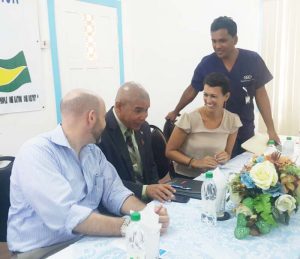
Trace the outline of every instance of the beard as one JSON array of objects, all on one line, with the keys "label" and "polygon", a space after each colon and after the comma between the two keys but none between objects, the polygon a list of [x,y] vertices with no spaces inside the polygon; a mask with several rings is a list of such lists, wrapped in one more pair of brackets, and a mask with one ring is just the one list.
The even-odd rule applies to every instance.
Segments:
[{"label": "beard", "polygon": [[95,142],[96,144],[100,144],[101,140],[101,138],[102,130],[99,132],[97,132],[99,133],[94,135]]},{"label": "beard", "polygon": [[101,140],[101,136],[103,131],[103,129],[99,129],[101,130],[94,128],[91,133],[95,142],[93,143],[98,144],[100,144]]},{"label": "beard", "polygon": [[96,140],[96,144],[100,144],[101,142],[101,134]]}]

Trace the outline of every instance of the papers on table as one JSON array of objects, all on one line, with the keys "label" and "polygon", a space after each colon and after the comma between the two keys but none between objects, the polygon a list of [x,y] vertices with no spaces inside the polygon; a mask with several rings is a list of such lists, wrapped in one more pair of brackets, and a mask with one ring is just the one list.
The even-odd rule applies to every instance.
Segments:
[{"label": "papers on table", "polygon": [[269,139],[267,134],[264,134],[256,133],[256,135],[249,139],[240,146],[245,149],[247,151],[254,153],[254,154],[259,155],[263,154],[267,146],[268,139]]}]

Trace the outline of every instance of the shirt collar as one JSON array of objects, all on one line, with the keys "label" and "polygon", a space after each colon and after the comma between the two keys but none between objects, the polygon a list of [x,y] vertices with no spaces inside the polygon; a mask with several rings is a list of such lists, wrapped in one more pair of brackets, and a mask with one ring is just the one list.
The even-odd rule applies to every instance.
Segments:
[{"label": "shirt collar", "polygon": [[60,124],[52,131],[51,138],[50,136],[51,141],[58,145],[67,147],[71,149],[73,149],[72,148],[69,143],[63,131],[61,124]]},{"label": "shirt collar", "polygon": [[115,108],[113,108],[113,112],[117,122],[121,131],[123,136],[125,136],[125,133],[128,129],[121,121],[118,117],[115,111]]},{"label": "shirt collar", "polygon": [[65,134],[61,125],[60,123],[51,133],[50,138],[51,141],[56,144],[70,149],[79,160],[81,160],[90,155],[90,153],[86,153],[87,150],[90,150],[95,148],[95,145],[93,144],[88,144],[82,147],[80,151],[79,156],[76,153],[76,152],[71,146]]}]

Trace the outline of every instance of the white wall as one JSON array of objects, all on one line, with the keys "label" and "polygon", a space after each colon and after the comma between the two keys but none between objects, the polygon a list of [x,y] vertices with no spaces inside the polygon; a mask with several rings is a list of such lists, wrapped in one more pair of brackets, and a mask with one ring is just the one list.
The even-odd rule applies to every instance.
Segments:
[{"label": "white wall", "polygon": [[[186,86],[189,85],[195,67],[203,56],[212,52],[209,29],[212,20],[221,15],[231,16],[238,23],[239,47],[247,48],[258,51],[260,35],[260,0],[229,0],[225,1],[191,0],[187,1],[179,0],[123,0],[122,3],[125,80],[134,80],[143,84],[149,91],[151,98],[151,106],[149,113],[148,121],[161,127],[164,122],[164,116],[174,107]],[[0,155],[14,155],[25,140],[42,132],[52,129],[57,123],[56,119],[55,102],[50,48],[42,49],[44,88],[46,97],[45,108],[40,111],[0,115]],[[39,5],[39,14],[41,39],[50,42],[47,7],[47,0],[35,0]],[[200,105],[202,97],[198,96],[196,100],[186,110],[190,110]]]},{"label": "white wall", "polygon": [[[21,144],[28,139],[40,133],[48,130],[52,128],[56,125],[56,117],[52,71],[51,62],[51,57],[50,48],[42,49],[43,77],[43,90],[45,94],[45,105],[43,109],[39,111],[27,112],[8,114],[0,114],[0,155],[15,155]],[[46,40],[49,44],[49,31],[47,9],[47,4],[46,0],[32,0],[37,3],[39,8],[40,36],[40,40]]]},{"label": "white wall", "polygon": [[[149,113],[148,122],[163,127],[164,117],[170,110],[174,109],[183,91],[190,83],[195,68],[200,61],[202,57],[212,52],[210,36],[210,25],[214,18],[225,15],[233,18],[238,24],[239,47],[259,51],[260,29],[259,25],[260,19],[260,0],[254,0],[211,0],[191,0],[187,1],[179,0],[126,0],[122,1],[125,80],[134,80],[140,82],[150,92],[151,106]],[[203,96],[199,94],[192,104],[187,106],[185,110],[191,110],[201,105]]]}]

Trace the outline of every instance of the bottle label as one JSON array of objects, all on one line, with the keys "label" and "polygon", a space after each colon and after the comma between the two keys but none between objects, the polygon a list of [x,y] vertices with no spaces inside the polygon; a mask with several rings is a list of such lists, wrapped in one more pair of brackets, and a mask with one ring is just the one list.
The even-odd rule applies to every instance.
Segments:
[{"label": "bottle label", "polygon": [[141,225],[134,225],[130,226],[129,224],[128,230],[127,228],[128,232],[126,239],[127,239],[127,259],[145,259],[145,243],[143,231],[141,231],[140,226]]}]

